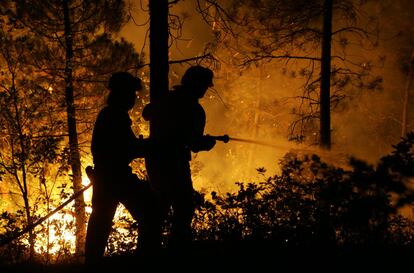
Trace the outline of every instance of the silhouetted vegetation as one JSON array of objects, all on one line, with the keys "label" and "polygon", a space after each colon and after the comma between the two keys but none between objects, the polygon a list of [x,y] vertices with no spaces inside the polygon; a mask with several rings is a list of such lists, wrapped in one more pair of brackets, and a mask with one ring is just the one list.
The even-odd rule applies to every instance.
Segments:
[{"label": "silhouetted vegetation", "polygon": [[[287,154],[281,161],[281,174],[270,177],[259,183],[237,183],[239,187],[237,193],[227,193],[223,197],[212,191],[210,199],[203,196],[194,225],[194,231],[198,240],[236,241],[241,240],[270,240],[278,247],[305,247],[336,246],[359,247],[413,247],[414,226],[412,221],[400,215],[397,211],[404,206],[413,204],[413,192],[408,185],[414,174],[414,158],[413,153],[414,135],[412,132],[398,144],[394,146],[394,151],[389,155],[381,158],[376,167],[351,157],[348,168],[342,168],[327,164],[317,155],[299,157],[294,154]],[[257,169],[262,173],[265,179],[265,170]]]},{"label": "silhouetted vegetation", "polygon": [[[414,249],[414,223],[412,219],[404,217],[399,211],[402,207],[409,205],[412,210],[414,194],[409,185],[414,175],[414,133],[410,133],[395,146],[392,153],[380,159],[376,166],[351,158],[347,169],[324,163],[318,155],[299,156],[290,152],[280,161],[281,173],[266,178],[265,169],[257,169],[263,178],[263,182],[237,183],[239,191],[222,195],[213,192],[209,194],[199,194],[197,213],[193,223],[193,229],[197,246],[203,248],[230,246],[234,247],[244,243],[271,247],[276,250],[291,249],[316,249],[322,247],[356,249],[374,248],[381,249]],[[108,242],[107,256],[131,254],[136,246],[137,226],[135,222],[121,214]],[[15,263],[24,259],[28,249],[27,238],[21,238],[1,249],[1,263]],[[21,211],[16,214],[5,212],[1,214],[2,225],[5,229],[2,238],[19,229],[24,221],[24,213]],[[62,245],[62,250],[56,253],[62,257],[53,261],[64,261],[71,255],[69,250]],[[61,222],[57,219],[48,224],[58,227]],[[46,231],[44,227],[35,231],[40,234]],[[167,221],[165,231],[166,236],[170,228]]]}]

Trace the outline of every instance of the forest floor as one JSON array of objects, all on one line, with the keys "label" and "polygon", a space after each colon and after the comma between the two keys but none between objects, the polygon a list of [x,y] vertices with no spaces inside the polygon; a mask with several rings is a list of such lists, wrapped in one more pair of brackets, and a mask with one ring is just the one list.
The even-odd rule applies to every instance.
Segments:
[{"label": "forest floor", "polygon": [[181,273],[188,272],[200,273],[205,272],[211,273],[216,272],[303,272],[307,271],[314,272],[328,272],[332,273],[343,272],[395,272],[412,267],[412,263],[414,256],[414,250],[401,248],[397,249],[362,248],[354,249],[319,249],[315,248],[289,249],[278,249],[269,245],[257,244],[235,244],[227,245],[207,243],[203,242],[194,245],[190,252],[184,253],[170,253],[166,251],[155,257],[150,258],[138,255],[123,255],[107,257],[99,267],[86,267],[80,263],[61,263],[48,265],[30,262],[0,266],[0,273],[75,273],[106,272],[120,273],[129,272],[177,272]]}]

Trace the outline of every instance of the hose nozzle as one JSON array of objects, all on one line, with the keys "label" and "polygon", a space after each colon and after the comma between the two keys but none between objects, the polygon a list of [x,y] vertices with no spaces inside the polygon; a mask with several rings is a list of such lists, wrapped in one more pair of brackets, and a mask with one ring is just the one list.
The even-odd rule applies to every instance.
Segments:
[{"label": "hose nozzle", "polygon": [[221,141],[225,143],[229,142],[230,138],[226,133],[225,135],[221,136],[211,136],[217,141]]}]

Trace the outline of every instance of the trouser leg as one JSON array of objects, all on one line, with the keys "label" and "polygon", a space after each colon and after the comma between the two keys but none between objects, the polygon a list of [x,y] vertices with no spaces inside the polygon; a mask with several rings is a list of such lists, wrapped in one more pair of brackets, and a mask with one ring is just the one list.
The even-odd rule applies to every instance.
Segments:
[{"label": "trouser leg", "polygon": [[128,183],[124,190],[120,201],[127,209],[138,223],[138,251],[149,254],[160,249],[161,245],[161,221],[160,208],[154,193],[150,189],[148,184],[133,177]]},{"label": "trouser leg", "polygon": [[95,184],[93,188],[92,205],[92,212],[88,224],[85,248],[85,263],[89,264],[98,263],[103,257],[108,238],[111,230],[112,222],[118,203],[115,198],[111,197],[111,191]]},{"label": "trouser leg", "polygon": [[187,248],[191,244],[192,238],[192,230],[191,225],[192,221],[195,211],[195,207],[193,195],[193,191],[189,192],[188,191],[183,194],[176,196],[172,202],[173,213],[171,230],[170,245],[173,248]]},{"label": "trouser leg", "polygon": [[190,168],[188,160],[182,157],[178,158],[171,157],[167,160],[163,157],[159,157],[151,160],[146,160],[148,173],[152,185],[160,196],[160,200],[162,215],[164,219],[167,214],[171,205],[173,210],[171,232],[168,245],[173,248],[180,247],[186,247],[192,242],[192,233],[191,224],[195,209],[194,194],[194,190],[192,184]]}]

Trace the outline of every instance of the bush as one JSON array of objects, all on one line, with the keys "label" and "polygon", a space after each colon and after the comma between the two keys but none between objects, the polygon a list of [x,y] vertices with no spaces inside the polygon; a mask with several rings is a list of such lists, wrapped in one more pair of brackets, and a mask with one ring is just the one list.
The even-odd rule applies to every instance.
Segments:
[{"label": "bush", "polygon": [[[196,240],[214,240],[223,241],[240,240],[271,241],[280,247],[335,246],[375,246],[379,247],[402,246],[413,246],[414,222],[397,214],[397,209],[407,204],[413,205],[414,194],[407,186],[409,181],[414,175],[414,158],[413,153],[414,133],[410,133],[398,144],[394,146],[394,150],[391,154],[380,159],[376,167],[359,160],[351,158],[349,162],[349,170],[326,164],[316,155],[299,157],[294,154],[287,154],[281,162],[281,174],[273,176],[259,183],[237,183],[239,187],[237,193],[228,193],[224,196],[218,196],[214,191],[208,199],[203,195],[193,224]],[[262,168],[258,172],[265,173]]]}]

